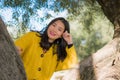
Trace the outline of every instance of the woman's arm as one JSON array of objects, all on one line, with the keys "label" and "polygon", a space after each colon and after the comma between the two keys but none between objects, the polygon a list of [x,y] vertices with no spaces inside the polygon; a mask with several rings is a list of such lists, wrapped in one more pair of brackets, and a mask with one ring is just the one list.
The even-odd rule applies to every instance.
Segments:
[{"label": "woman's arm", "polygon": [[19,38],[15,41],[15,43],[16,47],[20,55],[23,53],[24,53],[24,52],[31,44],[33,40],[33,36],[34,37],[36,33],[34,32],[29,32],[25,34],[21,37]]},{"label": "woman's arm", "polygon": [[67,55],[64,61],[63,62],[61,61],[58,62],[58,67],[57,65],[56,71],[61,70],[67,69],[74,68],[78,62],[76,51],[74,47],[74,44],[73,46],[69,48],[67,47],[66,49]]}]

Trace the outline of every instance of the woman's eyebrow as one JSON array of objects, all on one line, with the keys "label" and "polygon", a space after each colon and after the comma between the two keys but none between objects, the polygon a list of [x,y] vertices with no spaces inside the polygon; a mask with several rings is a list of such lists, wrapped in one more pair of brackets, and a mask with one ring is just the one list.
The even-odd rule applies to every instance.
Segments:
[{"label": "woman's eyebrow", "polygon": [[55,22],[53,24],[57,25]]},{"label": "woman's eyebrow", "polygon": [[[60,26],[57,26],[61,29],[63,30],[65,29]],[[57,25],[57,23],[55,21],[53,24]]]}]

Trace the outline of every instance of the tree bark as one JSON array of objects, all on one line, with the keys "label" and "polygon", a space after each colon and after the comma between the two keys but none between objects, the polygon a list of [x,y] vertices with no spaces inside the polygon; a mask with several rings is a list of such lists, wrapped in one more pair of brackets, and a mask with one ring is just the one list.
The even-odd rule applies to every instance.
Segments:
[{"label": "tree bark", "polygon": [[101,49],[99,50],[95,53],[94,53],[86,59],[80,62],[80,80],[120,80],[120,62],[119,64],[120,58],[119,60],[120,54],[116,47],[120,47],[120,44],[117,43],[120,43],[120,38],[115,38],[117,39],[114,39]]},{"label": "tree bark", "polygon": [[80,62],[80,69],[79,67],[80,73],[80,80],[120,80],[120,62],[119,64],[120,58],[120,0],[97,0],[99,4],[100,4],[103,11],[107,18],[113,23],[114,27],[114,31],[113,40],[107,44],[102,48],[95,53],[94,53],[86,59],[84,59],[84,60]]},{"label": "tree bark", "polygon": [[99,4],[100,4],[103,11],[106,17],[111,21],[114,26],[114,33],[113,38],[120,37],[120,0],[97,0]]},{"label": "tree bark", "polygon": [[12,39],[11,38],[6,28],[6,26],[0,17],[0,80],[27,80],[23,65],[23,64],[19,56],[15,46]]}]

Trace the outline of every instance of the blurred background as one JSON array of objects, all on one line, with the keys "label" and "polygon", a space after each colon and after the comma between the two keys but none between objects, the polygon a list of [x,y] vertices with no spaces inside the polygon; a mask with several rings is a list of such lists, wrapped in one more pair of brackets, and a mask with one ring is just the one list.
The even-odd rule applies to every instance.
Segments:
[{"label": "blurred background", "polygon": [[10,34],[13,40],[17,39],[25,33],[31,30],[34,30],[39,31],[45,27],[51,20],[57,17],[62,17],[66,18],[69,22],[71,27],[71,33],[73,37],[73,41],[76,49],[79,60],[81,60],[95,52],[99,49],[103,47],[105,44],[111,40],[112,40],[113,30],[113,26],[110,22],[105,16],[102,11],[100,5],[94,0],[0,0],[0,15],[5,23]]}]

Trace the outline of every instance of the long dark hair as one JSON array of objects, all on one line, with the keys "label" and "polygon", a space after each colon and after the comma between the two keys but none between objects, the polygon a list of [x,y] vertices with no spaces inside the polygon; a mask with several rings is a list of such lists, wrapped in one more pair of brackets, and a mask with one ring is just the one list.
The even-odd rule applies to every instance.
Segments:
[{"label": "long dark hair", "polygon": [[48,38],[47,31],[50,25],[59,20],[64,24],[65,28],[64,33],[66,30],[69,34],[70,33],[70,29],[69,22],[62,17],[58,17],[58,18],[53,19],[47,26],[45,30],[43,31],[44,30],[40,31],[44,33],[41,34],[41,39],[40,46],[44,49],[48,50],[51,46],[52,45],[54,45],[54,47],[53,51],[54,49],[53,54],[55,54],[56,52],[58,61],[60,60],[63,61],[66,57],[67,56],[66,49],[67,44],[65,40],[62,38],[56,39],[52,44],[48,42]]}]

